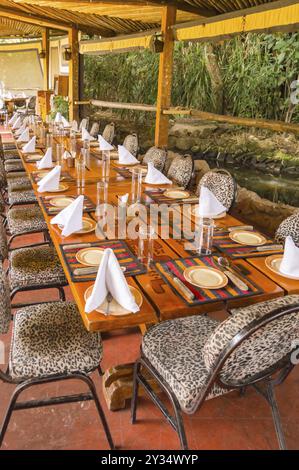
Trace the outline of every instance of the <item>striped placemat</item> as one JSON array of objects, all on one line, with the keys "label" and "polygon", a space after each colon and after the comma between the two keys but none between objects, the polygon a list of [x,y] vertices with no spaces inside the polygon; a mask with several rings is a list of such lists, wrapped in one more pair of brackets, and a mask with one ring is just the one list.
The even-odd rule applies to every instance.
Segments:
[{"label": "striped placemat", "polygon": [[127,179],[131,179],[132,178],[132,174],[129,170],[129,168],[123,167],[116,167],[116,166],[112,168],[121,176]]},{"label": "striped placemat", "polygon": [[[30,176],[33,182],[35,183],[39,182],[42,178],[43,177],[39,176],[44,170],[38,170],[31,173]],[[61,174],[60,180],[63,181],[74,181],[74,178],[66,171],[62,171]]]},{"label": "striped placemat", "polygon": [[[229,281],[226,287],[219,289],[202,289],[194,286],[185,280],[185,278],[183,274],[186,268],[193,266],[208,266],[216,269],[217,265],[213,263],[214,257],[210,256],[204,257],[196,257],[173,260],[161,263],[155,263],[155,268],[176,294],[185,301],[188,305],[192,306],[215,302],[231,300],[232,299],[244,298],[259,294],[263,292],[263,290],[253,282],[244,277],[244,280],[250,289],[246,292],[241,290],[236,287]],[[178,290],[174,281],[174,277],[176,277],[184,283],[194,295],[194,301],[186,297]]]},{"label": "striped placemat", "polygon": [[103,240],[105,241],[99,241],[88,243],[89,244],[83,243],[81,247],[80,244],[66,244],[60,245],[60,250],[62,254],[73,282],[83,282],[95,280],[97,273],[92,274],[76,275],[74,274],[74,270],[87,267],[77,261],[76,255],[81,249],[89,247],[99,247],[103,249],[110,248],[113,250],[119,262],[120,266],[126,268],[124,274],[127,276],[136,276],[146,272],[146,268],[137,258],[132,252],[124,240],[109,241]]},{"label": "striped placemat", "polygon": [[[266,256],[272,254],[282,253],[282,250],[272,251],[256,251],[255,249],[256,247],[239,244],[230,239],[228,232],[224,233],[217,233],[217,230],[214,234],[213,245],[220,251],[226,254],[233,259],[245,258],[261,257]],[[267,237],[266,246],[278,244],[271,239]]]},{"label": "striped placemat", "polygon": [[166,189],[150,189],[152,190],[147,190],[146,189],[145,194],[149,197],[155,202],[161,204],[193,204],[198,203],[198,199],[199,198],[194,195],[190,194],[190,197],[189,197],[185,199],[176,199],[165,196]]},{"label": "striped placemat", "polygon": [[[58,195],[46,196],[40,196],[39,198],[41,202],[44,209],[48,215],[54,215],[58,213],[63,209],[61,208],[57,208],[50,203],[51,199],[54,199],[58,197],[62,197],[63,195],[56,194]],[[84,207],[83,211],[87,213],[94,212],[96,209],[96,205],[92,202],[90,198],[86,196],[84,196]],[[65,197],[71,197],[75,200],[77,196],[68,195]]]}]

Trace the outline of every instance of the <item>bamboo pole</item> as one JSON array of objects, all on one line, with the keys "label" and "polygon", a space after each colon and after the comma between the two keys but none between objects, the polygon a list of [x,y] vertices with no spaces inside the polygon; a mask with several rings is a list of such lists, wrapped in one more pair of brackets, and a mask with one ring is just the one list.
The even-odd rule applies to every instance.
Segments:
[{"label": "bamboo pole", "polygon": [[44,59],[43,60],[43,87],[46,92],[49,88],[49,64],[50,56],[49,35],[49,30],[50,29],[46,28],[42,31],[42,50],[44,51],[45,55]]},{"label": "bamboo pole", "polygon": [[109,108],[113,109],[132,110],[139,111],[152,112],[156,112],[157,108],[156,106],[152,105],[133,103],[121,103],[98,100],[92,99],[90,100],[86,100],[78,101],[80,100],[75,101],[76,106],[77,105],[93,105],[93,106]]},{"label": "bamboo pole", "polygon": [[69,120],[79,119],[79,107],[75,104],[79,99],[79,45],[78,28],[73,28],[68,32],[69,46],[71,49],[71,59],[69,62]]}]

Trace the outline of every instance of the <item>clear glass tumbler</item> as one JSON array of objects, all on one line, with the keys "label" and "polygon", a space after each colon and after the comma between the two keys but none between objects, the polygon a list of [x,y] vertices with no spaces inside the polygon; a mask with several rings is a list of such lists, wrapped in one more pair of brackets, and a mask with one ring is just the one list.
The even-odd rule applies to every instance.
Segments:
[{"label": "clear glass tumbler", "polygon": [[106,151],[102,152],[102,178],[104,181],[108,181],[109,180],[110,168],[110,151]]},{"label": "clear glass tumbler", "polygon": [[209,255],[212,253],[213,237],[215,224],[213,219],[207,218],[200,218],[197,224],[196,230],[195,241],[196,250],[199,254],[204,255]]},{"label": "clear glass tumbler", "polygon": [[138,233],[139,238],[138,241],[138,258],[142,263],[148,267],[151,265],[154,259],[154,239],[155,231],[153,226],[149,225],[147,226],[140,226]]},{"label": "clear glass tumbler", "polygon": [[106,205],[108,202],[108,182],[106,181],[101,181],[96,184],[97,203],[97,206],[104,204]]},{"label": "clear glass tumbler", "polygon": [[131,195],[131,200],[133,205],[134,204],[139,203],[141,200],[142,186],[142,181],[143,173],[141,168],[133,168],[132,171]]},{"label": "clear glass tumbler", "polygon": [[65,148],[63,144],[59,143],[57,144],[56,145],[56,164],[58,165],[62,165],[63,161],[63,155],[65,151]]}]

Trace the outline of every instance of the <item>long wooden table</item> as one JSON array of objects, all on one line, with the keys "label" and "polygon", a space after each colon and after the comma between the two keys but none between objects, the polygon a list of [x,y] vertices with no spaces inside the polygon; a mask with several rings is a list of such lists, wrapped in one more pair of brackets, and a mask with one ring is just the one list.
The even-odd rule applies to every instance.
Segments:
[{"label": "long wooden table", "polygon": [[[149,269],[145,274],[127,278],[129,284],[138,287],[143,297],[143,303],[139,313],[120,317],[106,316],[97,312],[86,314],[84,310],[85,306],[84,295],[86,289],[94,282],[73,282],[70,276],[59,246],[65,243],[78,243],[93,242],[98,240],[96,233],[81,235],[72,235],[64,239],[57,227],[50,224],[51,216],[47,215],[39,197],[50,194],[46,193],[41,194],[37,192],[37,185],[33,183],[33,187],[47,224],[51,238],[59,256],[75,301],[77,304],[86,328],[91,331],[105,331],[140,326],[142,333],[150,325],[162,320],[176,318],[184,316],[203,314],[211,312],[254,303],[282,296],[291,291],[294,287],[292,281],[278,279],[264,267],[263,259],[242,259],[234,262],[241,264],[249,271],[248,278],[252,280],[262,288],[263,292],[250,297],[193,306],[187,305],[171,288],[154,268]],[[111,373],[106,373],[104,380],[104,392],[111,409],[117,409],[124,406],[124,399],[130,395],[130,387],[128,387],[128,379],[131,373],[131,367],[122,366],[118,368],[113,368],[114,379],[111,378]],[[171,237],[165,241],[159,237],[154,242],[154,255],[155,261],[162,261],[186,257],[190,256],[182,242]],[[91,149],[90,159],[85,163],[87,167],[84,193],[96,204],[96,181],[101,181],[101,161],[98,154]],[[108,202],[117,206],[118,196],[130,192],[132,182],[117,173],[117,165],[112,159],[110,170]],[[67,167],[64,163],[62,171],[68,171],[73,178],[75,182],[67,182],[69,189],[62,194],[76,196],[78,193],[76,183],[76,169]],[[18,150],[28,176],[37,169],[35,163],[27,163],[21,151]],[[237,225],[243,223],[228,214],[221,222],[222,226]],[[125,391],[122,395],[121,386],[114,388],[114,402],[109,391],[115,380],[119,381],[120,376],[124,381],[124,387]],[[136,255],[137,247],[137,242],[133,240],[125,240]],[[143,184],[143,191],[151,189],[150,185]],[[290,291],[286,285],[291,285]],[[65,138],[65,145],[69,144]],[[146,199],[144,192],[142,196]],[[91,214],[94,218],[96,214]]]}]

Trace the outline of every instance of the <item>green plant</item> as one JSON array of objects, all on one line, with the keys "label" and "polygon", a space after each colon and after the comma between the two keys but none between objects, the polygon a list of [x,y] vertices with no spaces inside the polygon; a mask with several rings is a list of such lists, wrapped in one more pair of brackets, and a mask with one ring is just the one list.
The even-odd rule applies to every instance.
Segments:
[{"label": "green plant", "polygon": [[60,112],[67,120],[69,117],[69,108],[68,99],[65,97],[59,95],[55,95],[53,99],[53,108],[54,108],[51,112],[51,117],[54,118],[57,112]]}]

